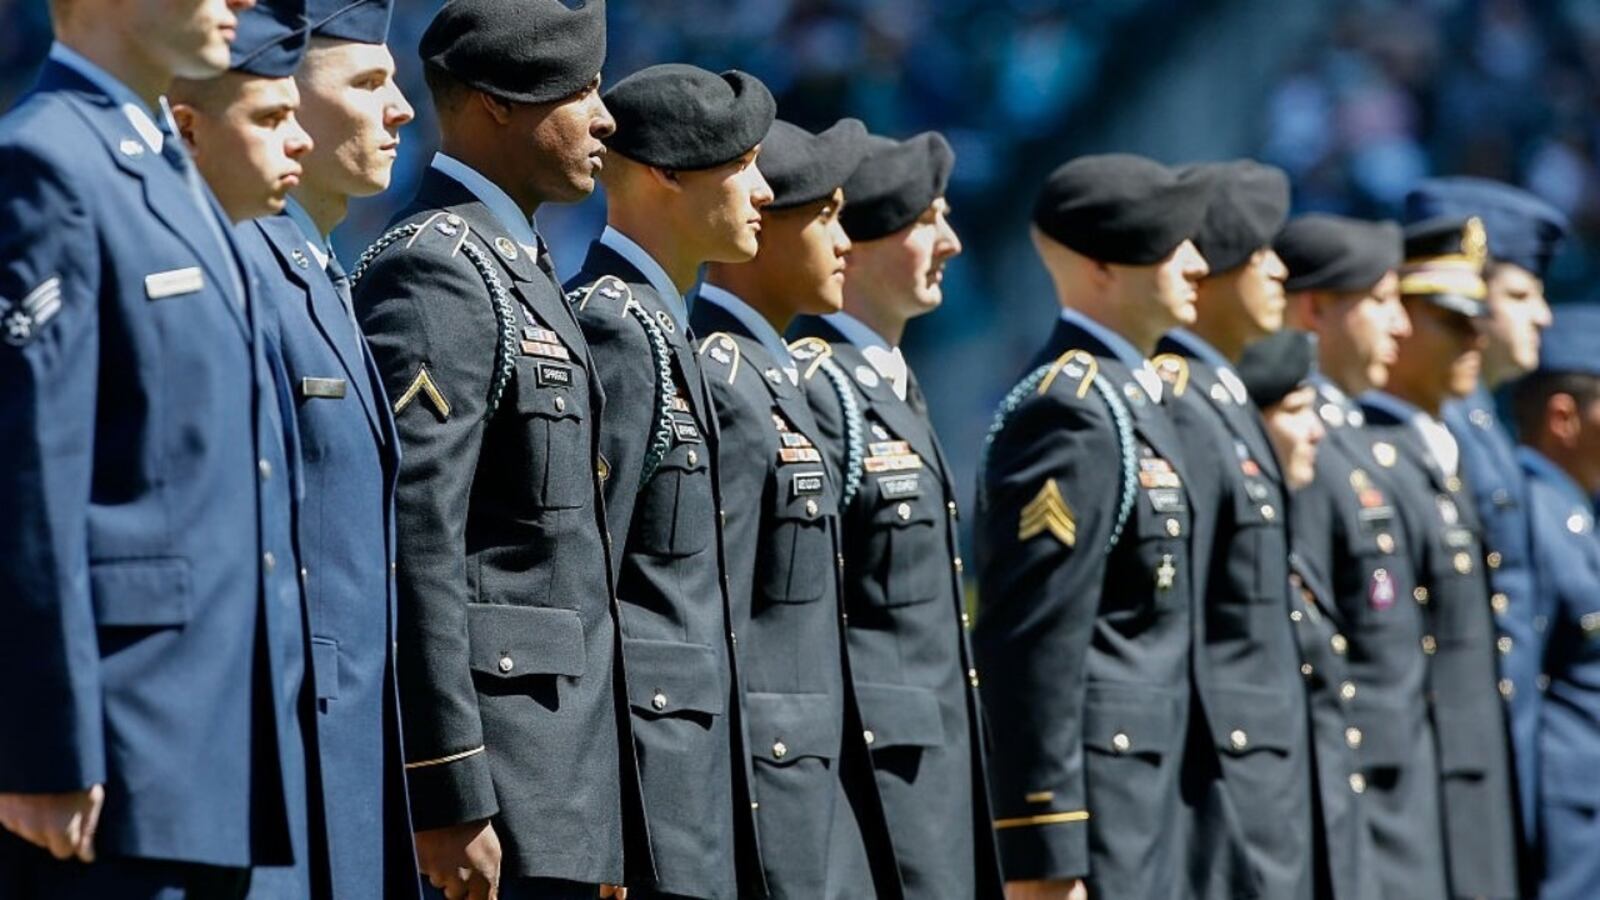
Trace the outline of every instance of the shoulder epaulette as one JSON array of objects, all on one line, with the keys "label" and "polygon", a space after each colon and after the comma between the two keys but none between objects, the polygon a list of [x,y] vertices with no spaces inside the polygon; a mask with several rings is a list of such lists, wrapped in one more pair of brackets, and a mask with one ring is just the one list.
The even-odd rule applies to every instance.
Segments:
[{"label": "shoulder epaulette", "polygon": [[349,275],[351,291],[355,290],[375,259],[396,243],[404,240],[409,249],[426,235],[435,233],[454,240],[450,256],[460,255],[467,259],[483,281],[493,306],[499,332],[494,366],[483,419],[492,418],[515,368],[518,340],[517,320],[512,300],[488,254],[477,245],[466,240],[469,231],[464,220],[452,213],[438,211],[423,220],[395,227],[383,235],[362,253]]},{"label": "shoulder epaulette", "polygon": [[1158,375],[1171,388],[1173,397],[1180,397],[1184,395],[1188,387],[1190,376],[1189,361],[1183,356],[1173,353],[1165,353],[1152,358],[1151,362]]},{"label": "shoulder epaulette", "polygon": [[1063,354],[1045,369],[1037,388],[1037,394],[1044,395],[1061,375],[1076,380],[1075,396],[1080,399],[1085,397],[1093,384],[1098,373],[1098,362],[1092,355],[1082,349],[1074,349]]},{"label": "shoulder epaulette", "polygon": [[820,368],[824,362],[833,356],[833,348],[827,341],[819,337],[812,336],[802,338],[789,344],[788,349],[796,362],[802,364],[801,378],[808,382]]},{"label": "shoulder epaulette", "polygon": [[729,335],[723,332],[715,332],[702,340],[698,353],[702,356],[709,356],[712,360],[728,367],[727,383],[732,384],[737,376],[742,358],[737,342]]},{"label": "shoulder epaulette", "polygon": [[635,305],[628,285],[617,276],[605,275],[588,285],[576,288],[567,294],[567,298],[577,311],[584,311],[592,300],[597,297],[604,301],[614,304],[618,315],[626,314],[631,306]]}]

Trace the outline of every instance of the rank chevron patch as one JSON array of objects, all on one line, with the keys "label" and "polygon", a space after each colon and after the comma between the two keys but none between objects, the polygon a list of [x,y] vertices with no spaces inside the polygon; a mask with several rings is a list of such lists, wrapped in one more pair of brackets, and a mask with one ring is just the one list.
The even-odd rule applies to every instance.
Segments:
[{"label": "rank chevron patch", "polygon": [[1038,493],[1022,510],[1018,530],[1018,541],[1026,541],[1047,531],[1066,547],[1074,547],[1076,540],[1076,524],[1074,514],[1062,495],[1055,479],[1049,479]]},{"label": "rank chevron patch", "polygon": [[393,406],[395,415],[399,415],[421,392],[433,406],[436,414],[441,422],[448,421],[451,406],[438,388],[425,366],[421,366],[417,375]]}]

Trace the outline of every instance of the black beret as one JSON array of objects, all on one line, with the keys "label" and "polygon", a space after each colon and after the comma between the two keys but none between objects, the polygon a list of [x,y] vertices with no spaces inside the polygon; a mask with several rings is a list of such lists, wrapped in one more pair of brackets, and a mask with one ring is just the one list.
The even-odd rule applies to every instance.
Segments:
[{"label": "black beret", "polygon": [[1237,362],[1236,372],[1256,406],[1264,410],[1306,383],[1312,374],[1315,358],[1315,340],[1308,332],[1286,329],[1247,345]]},{"label": "black beret", "polygon": [[307,11],[313,36],[370,44],[386,43],[394,0],[307,0]]},{"label": "black beret", "polygon": [[1212,275],[1228,272],[1246,263],[1255,252],[1271,245],[1287,218],[1290,201],[1289,180],[1284,170],[1250,160],[1242,159],[1228,162],[1199,164],[1189,167],[1209,174],[1212,180],[1212,189],[1201,226],[1194,238],[1197,247],[1206,260]]},{"label": "black beret", "polygon": [[306,7],[305,0],[263,0],[253,7],[239,12],[235,39],[231,46],[230,71],[266,78],[283,78],[293,75],[303,58],[308,45],[309,35],[305,17]]},{"label": "black beret", "polygon": [[1370,290],[1389,272],[1399,268],[1402,261],[1403,235],[1398,224],[1391,221],[1368,221],[1321,213],[1313,213],[1297,217],[1286,224],[1274,242],[1274,248],[1290,272],[1285,284],[1286,291],[1324,290],[1340,292]]},{"label": "black beret", "polygon": [[665,169],[692,170],[711,168],[739,158],[762,141],[774,121],[776,104],[768,88],[758,78],[735,69],[718,74],[691,65],[665,64],[645,68],[617,82],[604,94],[604,101],[616,123],[616,131],[604,141],[609,149],[638,162]]},{"label": "black beret", "polygon": [[1446,215],[1479,216],[1486,230],[1490,257],[1497,261],[1515,264],[1542,278],[1569,229],[1568,217],[1532,192],[1487,179],[1460,176],[1431,179],[1416,187],[1406,198],[1407,219],[1414,221]]},{"label": "black beret", "polygon": [[775,194],[770,209],[792,208],[824,199],[842,186],[859,165],[866,148],[867,131],[861,121],[846,117],[820,133],[815,134],[782,120],[774,121],[762,144],[758,166]]},{"label": "black beret", "polygon": [[1194,169],[1180,172],[1149,159],[1127,154],[1081,156],[1057,168],[1047,179],[1036,200],[1032,221],[1044,234],[1083,255],[1104,263],[1138,266],[1158,264],[1199,230],[1210,194],[1211,180],[1208,174]]},{"label": "black beret", "polygon": [[1402,296],[1420,298],[1449,311],[1468,317],[1487,316],[1486,289],[1481,272],[1487,259],[1487,237],[1481,221],[1475,217],[1441,216],[1414,223],[1405,229],[1405,261],[1400,272],[1400,289]]},{"label": "black beret", "polygon": [[865,155],[860,165],[844,185],[846,204],[842,214],[842,223],[852,240],[864,241],[877,239],[897,232],[916,221],[946,191],[955,156],[947,140],[938,132],[925,132],[903,142],[877,136],[868,136]]},{"label": "black beret", "polygon": [[570,97],[591,83],[600,72],[606,53],[605,0],[451,0],[440,9],[422,36],[419,51],[425,64],[445,72],[470,87],[510,101],[526,103],[547,103]]}]

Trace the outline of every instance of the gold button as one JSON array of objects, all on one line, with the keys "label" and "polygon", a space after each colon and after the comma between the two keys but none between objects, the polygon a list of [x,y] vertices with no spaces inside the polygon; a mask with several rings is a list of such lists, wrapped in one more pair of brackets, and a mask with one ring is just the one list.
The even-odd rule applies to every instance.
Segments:
[{"label": "gold button", "polygon": [[964,571],[964,563],[961,557],[956,557],[953,561],[953,566],[958,575]]},{"label": "gold button", "polygon": [[958,518],[959,514],[957,504],[953,501],[949,501],[947,504],[947,509],[948,513],[951,518]]},{"label": "gold button", "polygon": [[1497,682],[1497,688],[1504,699],[1509,700],[1513,698],[1515,690],[1514,685],[1510,679],[1502,678]]},{"label": "gold button", "polygon": [[1348,746],[1353,749],[1358,749],[1361,745],[1363,736],[1361,730],[1355,727],[1348,727],[1345,731],[1345,738]]},{"label": "gold button", "polygon": [[1421,646],[1424,653],[1428,655],[1433,655],[1437,649],[1437,642],[1433,635],[1425,635],[1421,641]]},{"label": "gold button", "polygon": [[271,478],[273,469],[269,461],[265,459],[258,460],[258,471],[262,480],[267,480]]},{"label": "gold button", "polygon": [[1459,477],[1453,475],[1446,478],[1446,489],[1453,493],[1459,492],[1462,488],[1462,483]]},{"label": "gold button", "polygon": [[691,449],[687,455],[687,461],[690,466],[695,466],[698,462],[698,455],[696,451]]},{"label": "gold button", "polygon": [[1335,633],[1330,639],[1330,646],[1334,653],[1339,655],[1343,655],[1347,652],[1348,646],[1348,640],[1341,634]]},{"label": "gold button", "polygon": [[911,509],[908,503],[901,502],[896,508],[896,515],[903,521],[908,520],[911,515]]},{"label": "gold button", "polygon": [[1360,773],[1354,773],[1349,776],[1349,783],[1351,790],[1355,793],[1360,794],[1364,792],[1366,788],[1366,778]]},{"label": "gold button", "polygon": [[1276,509],[1271,505],[1264,505],[1259,509],[1264,519],[1268,521],[1273,521],[1276,516]]},{"label": "gold button", "polygon": [[391,578],[395,577],[397,570],[397,565],[395,562],[391,562],[389,569],[389,573]]},{"label": "gold button", "polygon": [[1508,596],[1505,593],[1501,592],[1492,595],[1490,599],[1492,609],[1495,614],[1502,615],[1506,612],[1509,606]]},{"label": "gold button", "polygon": [[1118,732],[1112,736],[1112,746],[1115,751],[1119,753],[1127,753],[1131,748],[1131,741],[1128,735],[1122,732]]},{"label": "gold button", "polygon": [[268,573],[272,572],[276,564],[276,560],[274,554],[269,551],[263,554],[262,560],[263,566]]},{"label": "gold button", "polygon": [[563,412],[567,406],[564,398],[560,396],[554,397],[554,407],[557,412]]},{"label": "gold button", "polygon": [[1299,610],[1291,610],[1290,617],[1292,621],[1298,623],[1302,621],[1304,617],[1302,612]]},{"label": "gold button", "polygon": [[510,673],[514,668],[515,664],[513,659],[508,655],[503,655],[498,662],[498,668],[503,673]]},{"label": "gold button", "polygon": [[1423,586],[1418,586],[1413,591],[1414,598],[1419,604],[1426,605],[1429,601],[1430,596],[1427,588]]},{"label": "gold button", "polygon": [[1453,568],[1460,574],[1466,575],[1472,571],[1472,565],[1471,556],[1467,553],[1463,551],[1455,554],[1453,558]]},{"label": "gold button", "polygon": [[979,686],[979,678],[977,670],[974,668],[969,668],[967,674],[970,685],[975,688]]},{"label": "gold button", "polygon": [[870,729],[863,732],[863,736],[865,743],[869,746],[875,743],[875,735]]},{"label": "gold button", "polygon": [[668,703],[668,699],[663,692],[657,691],[652,698],[652,706],[655,710],[660,711],[665,709]]},{"label": "gold button", "polygon": [[1496,647],[1499,653],[1503,655],[1509,654],[1513,648],[1513,641],[1511,637],[1507,636],[1501,636],[1496,641]]},{"label": "gold button", "polygon": [[816,501],[812,499],[808,499],[805,503],[804,510],[807,517],[815,517],[819,511],[819,507]]},{"label": "gold button", "polygon": [[1165,527],[1168,534],[1174,537],[1178,536],[1181,532],[1181,526],[1178,520],[1174,518],[1170,518],[1166,520]]},{"label": "gold button", "polygon": [[1486,561],[1490,569],[1498,569],[1503,562],[1503,558],[1500,552],[1496,551],[1490,551],[1487,555]]},{"label": "gold button", "polygon": [[971,624],[969,614],[965,612],[961,612],[961,623],[964,628],[970,628]]},{"label": "gold button", "polygon": [[1234,729],[1230,734],[1229,738],[1231,747],[1237,751],[1245,749],[1248,743],[1248,737],[1245,731],[1238,729]]},{"label": "gold button", "polygon": [[1352,681],[1346,681],[1341,684],[1340,691],[1340,698],[1345,701],[1350,701],[1354,699],[1357,692],[1356,687]]},{"label": "gold button", "polygon": [[1300,667],[1300,671],[1303,676],[1308,677],[1312,676],[1314,672],[1313,666],[1309,663],[1303,663]]},{"label": "gold button", "polygon": [[1387,533],[1380,533],[1376,539],[1377,545],[1381,552],[1388,554],[1393,553],[1395,548],[1395,541],[1391,534]]},{"label": "gold button", "polygon": [[302,566],[299,572],[299,576],[302,583],[303,584],[307,583],[309,575],[308,568]]},{"label": "gold button", "polygon": [[772,745],[771,753],[774,759],[781,760],[787,756],[788,750],[786,744],[781,741],[777,741]]}]

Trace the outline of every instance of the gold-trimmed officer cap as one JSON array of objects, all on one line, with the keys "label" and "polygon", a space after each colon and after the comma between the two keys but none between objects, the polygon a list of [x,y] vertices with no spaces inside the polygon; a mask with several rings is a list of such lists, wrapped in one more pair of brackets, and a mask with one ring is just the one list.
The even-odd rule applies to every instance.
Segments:
[{"label": "gold-trimmed officer cap", "polygon": [[1486,232],[1480,219],[1448,216],[1429,219],[1409,226],[1405,232],[1405,260],[1400,271],[1400,289],[1402,297],[1423,299],[1441,308],[1471,318],[1487,315],[1486,287],[1481,273],[1488,257]]}]

